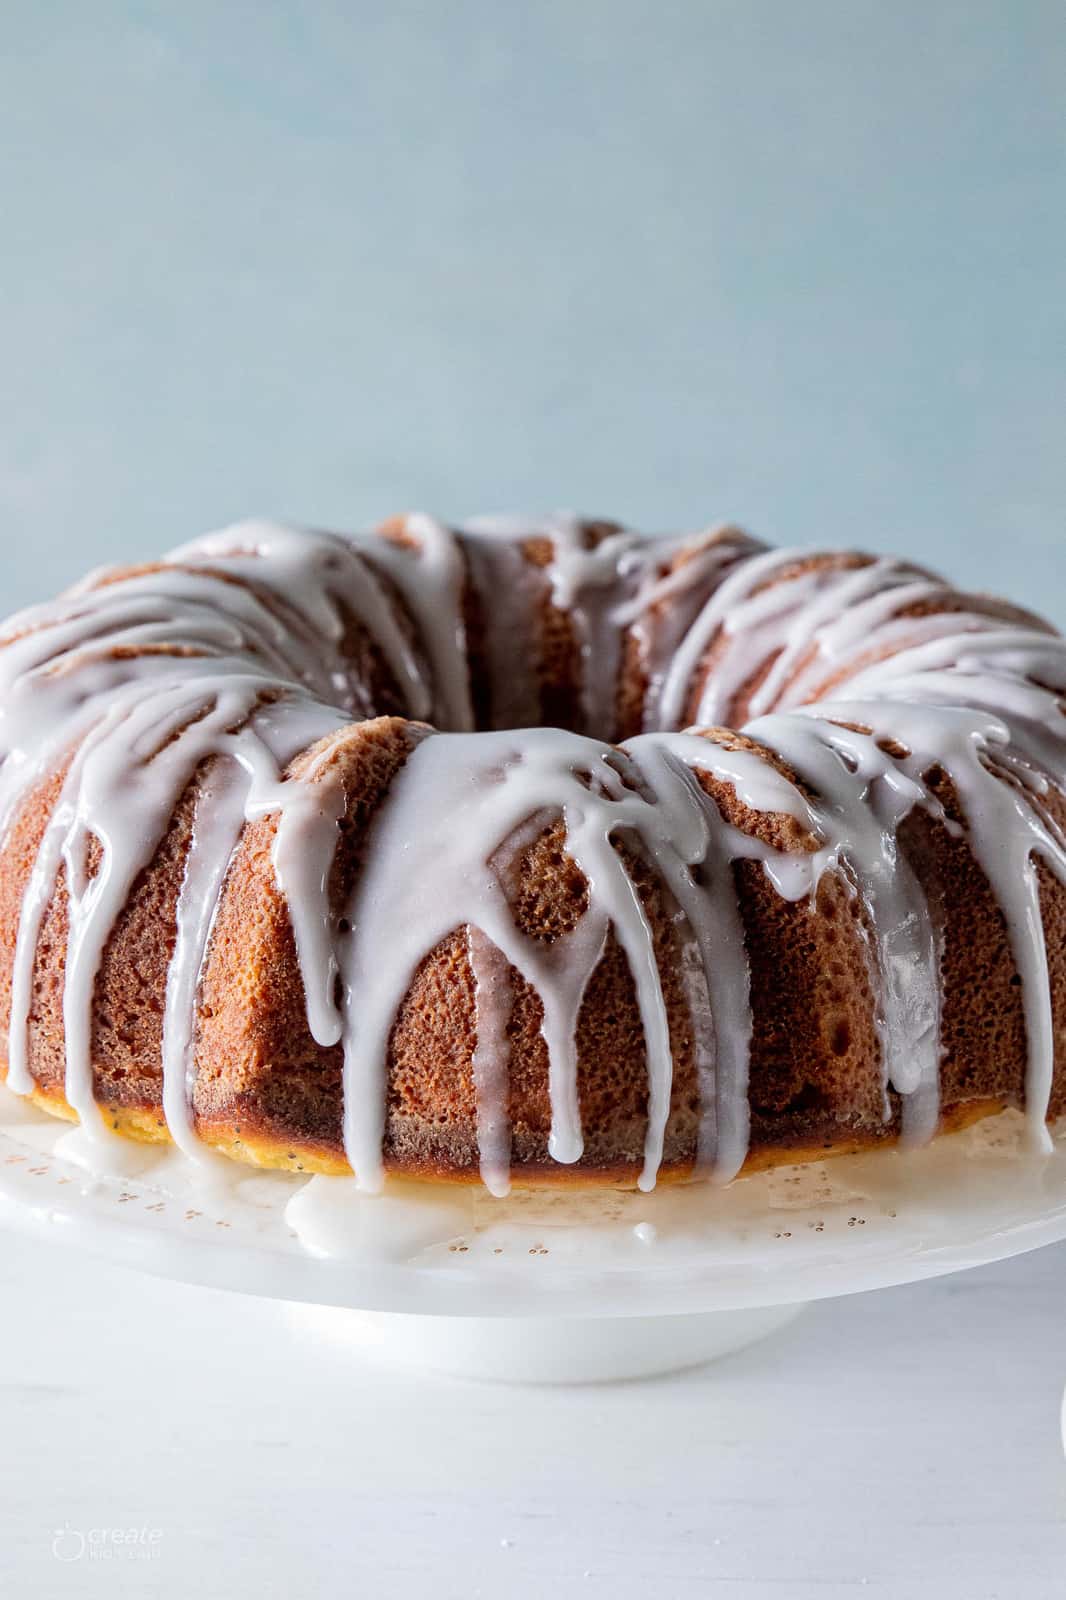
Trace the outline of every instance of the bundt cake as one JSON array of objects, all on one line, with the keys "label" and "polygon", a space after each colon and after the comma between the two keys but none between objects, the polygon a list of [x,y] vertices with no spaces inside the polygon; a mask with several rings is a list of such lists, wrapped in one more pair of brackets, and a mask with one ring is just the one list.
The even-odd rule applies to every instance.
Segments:
[{"label": "bundt cake", "polygon": [[370,1191],[389,1173],[463,1181],[632,1185],[703,1174],[725,1182],[747,1167],[935,1135],[1004,1107],[1022,1108],[1038,1144],[1066,1105],[1066,642],[1040,619],[904,562],[860,554],[770,550],[735,529],[651,540],[607,521],[478,519],[453,529],[419,514],[357,538],[251,522],[199,540],[150,565],[98,572],[54,602],[19,613],[0,634],[0,1020],[8,1087],[94,1132],[176,1143],[193,1158],[354,1175]]}]

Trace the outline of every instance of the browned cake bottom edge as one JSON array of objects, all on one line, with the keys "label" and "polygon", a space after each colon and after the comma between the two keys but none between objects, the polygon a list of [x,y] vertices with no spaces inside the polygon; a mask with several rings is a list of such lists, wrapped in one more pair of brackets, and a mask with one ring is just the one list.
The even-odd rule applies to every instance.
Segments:
[{"label": "browned cake bottom edge", "polygon": [[[251,1133],[221,1122],[197,1130],[205,1145],[237,1163],[264,1169],[334,1176],[351,1175],[348,1161],[331,1149],[301,1141]],[[888,1124],[884,1130],[827,1128],[822,1136],[759,1143],[751,1148],[739,1175],[746,1176],[779,1166],[796,1165],[898,1145],[898,1130]],[[635,1188],[640,1169],[633,1164],[568,1166],[546,1162],[516,1164],[511,1175],[514,1187],[566,1189],[596,1187]],[[140,1143],[168,1144],[173,1142],[158,1107],[100,1106],[101,1114],[118,1136]],[[1007,1109],[1002,1099],[979,1098],[943,1106],[936,1137],[957,1133]],[[386,1172],[393,1176],[440,1183],[472,1184],[481,1182],[477,1169],[438,1166],[428,1161],[398,1161],[386,1157]],[[80,1118],[63,1096],[36,1088],[25,1098],[50,1115],[76,1123]],[[659,1171],[659,1182],[684,1182],[693,1176],[692,1163],[665,1163]],[[6,1079],[6,1064],[0,1064],[0,1081]]]}]

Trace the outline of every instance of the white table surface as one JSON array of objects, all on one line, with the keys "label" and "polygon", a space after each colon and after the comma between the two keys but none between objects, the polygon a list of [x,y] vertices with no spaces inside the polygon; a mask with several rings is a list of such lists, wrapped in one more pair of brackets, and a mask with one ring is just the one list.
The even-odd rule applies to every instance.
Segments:
[{"label": "white table surface", "polygon": [[[134,1593],[170,1597],[400,1596],[684,1600],[713,1593],[739,1600],[815,1600],[852,1593],[904,1600],[1060,1600],[1066,1591],[1066,1477],[1058,1413],[1066,1369],[1066,1245],[950,1279],[818,1305],[777,1338],[710,1368],[657,1381],[571,1390],[504,1389],[395,1371],[352,1349],[344,1313],[297,1308],[156,1281],[6,1235],[0,1238],[3,1333],[0,1594],[13,1600]],[[134,1529],[148,1542],[102,1557],[99,1536]]]}]

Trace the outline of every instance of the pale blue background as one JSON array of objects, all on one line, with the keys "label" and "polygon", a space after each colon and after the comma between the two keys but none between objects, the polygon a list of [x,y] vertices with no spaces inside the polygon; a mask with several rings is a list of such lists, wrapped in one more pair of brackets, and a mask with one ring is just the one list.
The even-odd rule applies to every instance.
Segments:
[{"label": "pale blue background", "polygon": [[736,517],[777,541],[867,544],[919,555],[1066,617],[1066,10],[1059,0],[989,3],[714,0],[471,0],[380,4],[21,3],[4,6],[0,104],[0,516],[2,609],[50,591],[98,560],[151,552],[240,514],[269,512],[346,526],[415,504],[457,516],[476,509],[579,507],[658,527]]}]

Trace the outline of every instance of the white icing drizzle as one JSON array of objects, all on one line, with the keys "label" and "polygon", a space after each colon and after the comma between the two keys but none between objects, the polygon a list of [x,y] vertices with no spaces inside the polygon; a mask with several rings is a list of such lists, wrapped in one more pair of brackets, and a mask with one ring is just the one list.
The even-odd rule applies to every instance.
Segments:
[{"label": "white icing drizzle", "polygon": [[[22,1094],[33,1088],[28,1052],[35,960],[43,919],[63,869],[67,884],[69,926],[63,993],[66,1097],[90,1132],[102,1128],[93,1100],[92,1000],[103,953],[131,891],[163,840],[178,802],[200,769],[205,769],[179,899],[175,951],[169,968],[163,1033],[164,1112],[174,1139],[187,1149],[191,1128],[187,1097],[197,981],[221,884],[245,817],[279,811],[279,880],[285,885],[283,845],[323,800],[323,792],[281,781],[285,767],[296,755],[345,724],[349,715],[326,698],[339,698],[346,665],[336,652],[343,630],[340,602],[356,610],[377,583],[361,560],[348,566],[335,538],[253,525],[184,548],[168,565],[148,573],[114,574],[11,619],[0,648],[0,809],[6,830],[27,791],[55,766],[68,766],[24,895],[12,970],[9,1083]],[[226,574],[190,565],[204,557],[220,561]],[[301,582],[295,582],[295,546],[306,550]],[[288,858],[313,859],[300,842]],[[91,848],[98,851],[96,871],[89,870]]]},{"label": "white icing drizzle", "polygon": [[514,998],[508,961],[478,927],[467,926],[467,953],[475,984],[476,1045],[471,1059],[477,1106],[477,1136],[482,1180],[491,1194],[502,1198],[510,1191],[510,1161],[509,1082],[510,1048],[507,1027]]},{"label": "white icing drizzle", "polygon": [[[799,863],[812,872],[807,893],[813,895],[823,874],[831,868],[860,897],[873,937],[873,979],[878,1002],[875,1016],[886,1080],[903,1098],[904,1134],[914,1142],[930,1138],[937,1128],[940,1059],[940,961],[936,935],[924,891],[898,846],[899,826],[915,807],[929,799],[917,779],[907,773],[868,736],[824,720],[779,714],[748,724],[747,732],[775,751],[817,795],[810,805],[812,828],[823,842],[820,851]],[[783,881],[776,886],[793,899],[794,887]]]},{"label": "white icing drizzle", "polygon": [[[673,1078],[670,1032],[651,924],[615,843],[631,834],[658,869],[700,944],[711,989],[717,1041],[713,1116],[705,1129],[704,1156],[723,1177],[732,1177],[743,1161],[747,1139],[746,1083],[750,1017],[747,1001],[747,963],[735,894],[726,881],[731,860],[760,853],[758,846],[725,823],[689,771],[700,765],[730,783],[736,775],[773,794],[776,810],[794,810],[800,802],[792,785],[753,774],[759,759],[746,751],[733,755],[691,735],[645,735],[621,750],[560,730],[536,729],[522,733],[433,736],[416,747],[393,784],[346,921],[354,932],[336,954],[344,980],[346,1150],[362,1188],[380,1188],[386,1059],[393,1022],[420,962],[459,925],[476,929],[541,996],[552,1109],[551,1156],[564,1165],[581,1159],[583,1144],[578,1096],[576,1037],[582,999],[611,930],[627,956],[644,1031],[650,1095],[641,1188],[653,1187],[663,1152]],[[572,931],[548,946],[518,929],[495,861],[531,816],[562,816],[567,851],[587,879],[588,907]],[[424,825],[427,801],[450,849],[441,852],[438,832]],[[712,878],[706,886],[692,875],[698,865]]]},{"label": "white icing drizzle", "polygon": [[[454,531],[427,514],[415,513],[404,518],[404,532],[409,544],[393,542],[377,536],[359,537],[360,551],[388,574],[414,620],[431,665],[433,685],[432,719],[445,727],[466,731],[475,727],[470,688],[463,603],[467,572],[460,543]],[[430,717],[428,710],[418,714]]]},{"label": "white icing drizzle", "polygon": [[[404,582],[411,562],[423,559],[422,550],[413,558],[407,551],[397,557],[393,548],[380,539],[362,555],[348,538],[265,522],[246,522],[196,540],[169,555],[168,562],[207,562],[212,569],[269,592],[273,603],[282,605],[287,625],[281,637],[286,640],[295,624],[317,667],[324,642],[333,648],[331,682],[322,683],[316,670],[310,681],[320,695],[329,691],[338,703],[373,716],[362,684],[354,677],[340,651],[346,627],[346,613],[356,619],[381,651],[411,716],[427,720],[434,711],[434,688],[414,650],[374,565],[387,570],[407,602],[417,586]],[[456,582],[454,570],[428,539],[424,549],[432,551],[440,566],[447,569],[449,586]],[[450,659],[435,662],[447,677],[452,671]]]},{"label": "white icing drizzle", "polygon": [[169,1133],[184,1155],[201,1163],[208,1152],[195,1135],[192,1112],[195,1083],[195,1025],[199,984],[227,868],[238,843],[245,818],[245,793],[233,761],[220,760],[206,779],[198,797],[193,839],[188,853],[178,902],[175,950],[168,971],[164,1013],[162,1053],[163,1078],[162,1109]]},{"label": "white icing drizzle", "polygon": [[[1046,1120],[1053,1083],[1055,1052],[1051,989],[1036,862],[1044,861],[1061,883],[1066,884],[1066,849],[1058,831],[1034,803],[1026,788],[1005,781],[997,763],[1016,771],[1022,758],[1010,748],[1019,742],[1006,721],[987,711],[960,706],[858,700],[833,704],[833,715],[869,726],[876,738],[897,741],[910,752],[897,765],[922,790],[924,774],[937,765],[949,776],[965,813],[968,845],[989,882],[1007,924],[1013,958],[1021,979],[1028,1045],[1025,1108],[1032,1138],[1037,1147],[1051,1149]],[[1044,695],[1049,729],[1057,731],[1061,772],[1063,718],[1051,695]],[[926,789],[919,802],[935,813],[940,809]],[[1058,666],[1064,669],[1066,653],[1060,648]],[[1033,773],[1035,792],[1040,790],[1040,773]]]},{"label": "white icing drizzle", "polygon": [[[790,597],[774,592],[785,586],[771,582],[788,567],[804,557],[804,552],[785,550],[764,552],[743,563],[712,592],[677,648],[667,670],[660,697],[660,726],[677,727],[684,716],[687,699],[705,656],[720,631],[734,618],[738,608],[747,602],[746,622],[750,625],[763,619],[756,611],[775,614],[789,609]],[[717,667],[713,679],[704,684],[696,722],[714,726],[725,712],[716,714],[717,706],[729,707],[745,677],[750,675],[755,652],[746,650],[743,665],[735,668],[727,683]],[[751,596],[762,585],[770,585],[760,608],[755,607]]]},{"label": "white icing drizzle", "polygon": [[825,564],[817,553],[794,549],[767,552],[740,564],[711,594],[673,656],[662,692],[661,721],[671,727],[680,722],[695,678],[710,648],[719,644],[713,670],[702,683],[695,721],[706,726],[725,722],[744,684],[767,662],[770,668],[750,696],[749,715],[754,717],[803,699],[793,681],[803,668],[803,683],[813,676],[815,688],[846,663],[851,652],[868,647],[871,635],[906,606],[918,604],[946,591],[931,574],[895,560],[862,558],[862,565]]},{"label": "white icing drizzle", "polygon": [[732,879],[733,861],[751,852],[751,841],[724,823],[693,776],[692,768],[702,770],[730,783],[758,759],[743,752],[732,755],[690,735],[642,735],[626,747],[662,811],[664,827],[647,841],[656,865],[681,908],[698,956],[710,1012],[702,1027],[699,1008],[690,1012],[702,1109],[697,1149],[697,1165],[711,1170],[719,1182],[728,1182],[739,1170],[747,1153],[749,1135],[748,1074],[752,1029],[749,968],[739,907]]},{"label": "white icing drizzle", "polygon": [[576,518],[558,517],[553,526],[554,558],[549,570],[553,602],[558,609],[569,613],[578,641],[581,658],[581,696],[584,733],[603,736],[616,728],[618,681],[623,632],[614,616],[620,580],[624,574],[622,558],[635,547],[634,534],[624,531],[612,532],[592,546],[585,526]]},{"label": "white icing drizzle", "polygon": [[[858,899],[868,940],[885,1085],[901,1097],[906,1138],[928,1138],[937,1128],[941,1043],[940,947],[926,894],[899,847],[899,828],[916,808],[947,825],[927,776],[938,765],[957,791],[969,844],[1002,909],[1020,979],[1029,1046],[1025,1106],[1035,1141],[1042,1143],[1055,1066],[1052,1003],[1037,863],[1066,884],[1066,841],[1047,804],[1066,773],[1066,644],[1022,620],[1007,625],[977,602],[966,610],[936,577],[897,561],[826,562],[803,551],[765,552],[734,530],[657,543],[561,515],[537,522],[484,518],[454,530],[418,514],[395,540],[245,523],[185,546],[152,570],[96,575],[55,602],[19,614],[0,635],[0,825],[6,835],[26,795],[52,771],[61,787],[25,889],[12,970],[8,1081],[21,1094],[32,1091],[31,1026],[38,941],[61,874],[67,885],[69,926],[63,996],[67,1099],[89,1132],[102,1130],[93,1088],[93,992],[109,940],[184,795],[196,794],[163,1011],[163,1117],[182,1152],[200,1158],[193,1111],[198,991],[226,873],[247,821],[275,817],[273,868],[289,907],[313,1039],[344,1050],[344,1147],[361,1188],[382,1184],[388,1054],[395,1021],[421,961],[460,929],[474,981],[476,1036],[472,1057],[481,1175],[494,1195],[510,1186],[509,1029],[516,973],[538,993],[548,1059],[552,1160],[571,1165],[583,1156],[577,1039],[585,990],[612,936],[626,955],[643,1030],[649,1100],[640,1187],[652,1188],[668,1145],[677,1040],[672,1039],[656,932],[626,859],[648,862],[661,885],[686,1004],[701,1103],[696,1162],[722,1182],[742,1167],[749,1141],[750,977],[734,864],[757,860],[783,898],[812,901],[830,872]],[[345,797],[329,772],[338,737],[377,709],[348,648],[353,626],[373,645],[410,717],[435,719],[448,732],[411,731],[412,748],[374,822],[368,859],[347,906],[334,905],[330,885]],[[588,900],[571,931],[551,942],[520,930],[512,909],[514,865],[547,826],[560,820]],[[579,732],[521,726],[538,718],[534,612],[545,598],[568,615],[581,653]],[[760,667],[746,732],[798,774],[803,792],[761,754],[674,729],[699,682],[699,721],[723,720]],[[748,810],[794,818],[809,847],[777,850],[726,821],[698,775],[723,783]],[[599,739],[616,728],[619,669],[627,637],[636,639],[647,676],[643,734],[616,750]],[[475,734],[465,617],[469,585],[483,614],[491,730]],[[546,538],[553,556],[538,569],[521,546]]]},{"label": "white icing drizzle", "polygon": [[[671,720],[661,714],[660,704],[672,661],[693,623],[727,572],[744,556],[751,556],[762,547],[736,528],[724,527],[698,538],[694,549],[690,541],[660,541],[639,551],[639,578],[636,596],[615,609],[612,619],[623,628],[629,628],[637,642],[647,679],[644,698],[642,732],[671,725]],[[676,556],[684,556],[683,561],[660,577],[660,567]]]},{"label": "white icing drizzle", "polygon": [[561,513],[537,522],[510,517],[480,517],[463,524],[463,533],[477,548],[506,543],[513,546],[544,539],[551,546],[551,560],[540,571],[539,592],[569,616],[580,654],[580,730],[590,735],[607,736],[615,730],[618,678],[624,628],[616,616],[620,599],[630,593],[635,577],[631,563],[645,554],[647,544],[630,530],[613,529],[595,541],[591,526],[577,516]]},{"label": "white icing drizzle", "polygon": [[[478,589],[486,600],[494,703],[499,682],[505,695],[518,696],[519,714],[509,719],[494,715],[493,727],[535,726],[536,717],[530,706],[533,647],[532,613],[539,600],[547,598],[570,617],[581,655],[581,732],[603,739],[616,731],[619,670],[625,637],[630,633],[639,646],[648,677],[643,710],[643,730],[658,728],[657,702],[673,652],[708,595],[737,561],[762,547],[740,530],[724,526],[701,534],[651,540],[628,529],[591,525],[576,516],[560,513],[536,522],[513,516],[478,517],[463,523],[460,532]],[[521,545],[532,540],[547,540],[552,554],[547,566],[534,569],[522,554]],[[678,556],[684,558],[674,570],[663,572]]]},{"label": "white icing drizzle", "polygon": [[[799,607],[789,620],[770,670],[750,698],[749,713],[755,718],[782,704],[782,697],[806,657],[813,651],[816,655],[839,661],[844,641],[854,644],[864,636],[851,631],[851,622],[846,633],[832,631],[842,616],[852,619],[872,602],[880,612],[886,597],[895,594],[895,609],[901,604],[900,594],[905,588],[911,599],[928,597],[935,585],[908,582],[909,570],[892,560],[880,559],[858,569],[820,574],[808,604]],[[742,633],[744,624],[739,617],[729,632]]]}]

